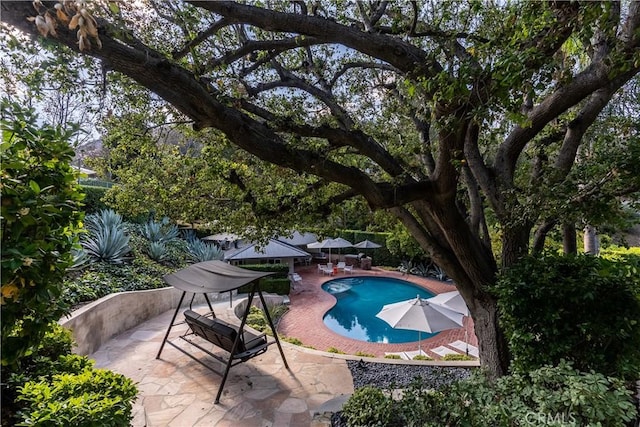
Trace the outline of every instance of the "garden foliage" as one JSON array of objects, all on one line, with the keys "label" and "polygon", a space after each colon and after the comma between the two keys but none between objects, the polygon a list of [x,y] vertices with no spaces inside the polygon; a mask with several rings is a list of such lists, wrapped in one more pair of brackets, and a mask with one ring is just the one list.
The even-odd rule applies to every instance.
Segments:
[{"label": "garden foliage", "polygon": [[384,427],[411,427],[415,426],[434,427],[448,426],[452,427],[501,426],[507,427],[523,425],[534,426],[579,427],[588,425],[608,427],[624,427],[638,415],[629,392],[622,381],[596,373],[577,372],[569,363],[563,361],[556,367],[545,366],[529,373],[518,373],[502,377],[492,384],[482,373],[438,390],[430,390],[418,380],[400,394],[368,386],[357,390],[343,407],[341,417],[349,427],[379,426]]},{"label": "garden foliage", "polygon": [[549,254],[543,256],[527,258],[504,273],[494,289],[499,298],[500,318],[506,334],[512,356],[512,369],[524,372],[549,364],[558,364],[562,359],[572,361],[577,369],[588,372],[592,370],[608,375],[635,380],[640,378],[640,275],[637,258],[629,257],[625,260],[614,261],[598,257],[586,256],[569,257]]},{"label": "garden foliage", "polygon": [[91,257],[98,261],[114,264],[121,264],[125,262],[131,250],[129,243],[129,237],[121,215],[110,209],[104,209],[95,214],[87,215],[85,223],[88,233],[83,236],[81,241],[84,248]]},{"label": "garden foliage", "polygon": [[5,383],[3,387],[3,425],[36,426],[128,426],[131,419],[132,405],[138,390],[131,380],[121,375],[106,370],[94,368],[94,362],[86,357],[70,354],[73,343],[70,331],[54,323],[36,350],[29,356],[21,359],[21,370],[3,372]]},{"label": "garden foliage", "polygon": [[73,263],[71,249],[77,244],[75,234],[82,215],[78,208],[82,197],[78,190],[76,177],[70,165],[74,153],[67,142],[73,133],[73,129],[68,131],[46,125],[37,125],[38,119],[32,110],[25,109],[18,105],[2,101],[2,142],[1,147],[2,181],[1,236],[2,244],[1,267],[2,365],[16,364],[20,358],[30,354],[48,329],[50,322],[58,320],[66,311],[67,307],[61,302],[62,283],[68,267]]}]

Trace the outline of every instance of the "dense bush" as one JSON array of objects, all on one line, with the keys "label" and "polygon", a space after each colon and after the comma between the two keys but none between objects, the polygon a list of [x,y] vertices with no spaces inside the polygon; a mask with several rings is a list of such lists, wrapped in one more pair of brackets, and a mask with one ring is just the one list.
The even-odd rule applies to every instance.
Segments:
[{"label": "dense bush", "polygon": [[18,363],[20,358],[29,355],[48,329],[51,321],[59,319],[68,309],[60,300],[63,278],[73,261],[71,250],[76,243],[74,235],[82,216],[79,207],[82,196],[77,187],[76,177],[70,163],[74,153],[68,142],[73,132],[47,126],[37,126],[38,120],[32,110],[25,110],[20,106],[2,101],[1,129],[3,138],[0,163],[2,169],[1,244],[1,285],[0,292],[2,365]]},{"label": "dense bush", "polygon": [[83,201],[83,211],[87,214],[92,214],[108,208],[108,206],[102,200],[108,189],[104,187],[98,187],[94,186],[82,185],[80,191],[86,195]]},{"label": "dense bush", "polygon": [[640,376],[640,275],[633,263],[619,262],[588,256],[571,257],[552,255],[545,255],[538,258],[527,258],[502,275],[494,289],[499,298],[500,319],[510,345],[513,369],[523,371],[535,369],[546,364],[557,364],[563,359],[573,361],[577,369],[584,371],[594,370],[603,374],[635,380]]},{"label": "dense bush", "polygon": [[[273,335],[273,334],[263,310],[255,306],[250,306],[250,312],[247,319],[247,325],[258,331],[263,332],[269,335]],[[267,307],[270,316],[276,328],[283,315],[287,312],[288,308],[286,305],[280,304],[268,304]]]},{"label": "dense bush", "polygon": [[609,427],[623,427],[637,416],[630,393],[621,381],[595,373],[581,373],[565,362],[556,367],[544,367],[528,373],[519,373],[503,377],[493,384],[480,374],[438,390],[428,390],[421,382],[416,382],[403,391],[401,397],[392,398],[391,390],[384,391],[370,387],[359,388],[343,407],[342,416],[349,426],[421,426],[430,427],[451,426],[540,426],[579,427],[589,425]]},{"label": "dense bush", "polygon": [[393,408],[394,404],[393,400],[380,389],[370,386],[366,386],[356,390],[343,407],[343,414],[349,426],[385,426],[389,425],[393,417]]},{"label": "dense bush", "polygon": [[104,370],[94,368],[94,362],[86,357],[70,354],[73,344],[71,332],[54,323],[35,351],[29,356],[22,359],[20,369],[12,370],[3,367],[2,410],[2,425],[73,426],[128,426],[131,418],[132,403],[137,393],[136,387],[131,380],[119,374]]},{"label": "dense bush", "polygon": [[21,421],[17,426],[56,426],[65,427],[69,426],[84,427],[125,427],[130,425],[132,406],[132,402],[137,393],[137,389],[131,380],[119,374],[106,370],[87,367],[76,373],[65,373],[54,375],[50,380],[30,381],[20,388],[18,399],[25,407],[17,414]]}]

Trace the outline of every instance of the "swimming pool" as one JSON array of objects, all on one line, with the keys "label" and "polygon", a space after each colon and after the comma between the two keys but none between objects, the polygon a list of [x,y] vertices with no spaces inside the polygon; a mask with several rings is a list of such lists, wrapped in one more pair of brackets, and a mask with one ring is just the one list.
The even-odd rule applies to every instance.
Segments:
[{"label": "swimming pool", "polygon": [[[418,340],[418,331],[394,329],[385,322],[374,316],[381,310],[384,305],[414,298],[418,295],[422,298],[431,298],[434,294],[409,282],[393,278],[375,277],[354,277],[332,280],[322,285],[322,289],[336,297],[337,303],[324,316],[323,320],[325,325],[334,332],[346,337],[367,342],[382,343],[397,343],[414,342]],[[421,332],[421,340],[437,335]]]}]

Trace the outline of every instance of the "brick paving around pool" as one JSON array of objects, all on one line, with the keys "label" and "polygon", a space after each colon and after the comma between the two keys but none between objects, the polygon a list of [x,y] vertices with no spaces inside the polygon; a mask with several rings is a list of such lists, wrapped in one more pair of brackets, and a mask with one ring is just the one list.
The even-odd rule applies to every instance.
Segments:
[{"label": "brick paving around pool", "polygon": [[[302,277],[302,281],[296,283],[290,295],[291,304],[289,310],[282,319],[278,327],[278,331],[281,336],[299,339],[302,343],[318,350],[325,351],[332,347],[349,354],[364,353],[382,357],[388,352],[414,351],[418,349],[418,342],[392,344],[370,343],[345,337],[334,332],[324,325],[323,316],[336,302],[335,297],[321,289],[322,284],[330,280],[342,277],[375,276],[387,277],[405,280],[437,294],[456,290],[454,285],[447,283],[412,275],[404,275],[400,272],[384,270],[374,267],[370,270],[365,270],[354,268],[353,274],[339,272],[336,276],[329,276],[318,273],[317,265],[313,264],[309,266],[296,267],[296,272]],[[420,347],[431,357],[437,360],[442,357],[430,350],[459,340],[464,341],[466,327],[469,344],[477,346],[478,342],[473,329],[473,320],[469,317],[464,317],[465,328],[442,331],[433,337],[420,341]],[[458,351],[452,346],[447,349]]]}]

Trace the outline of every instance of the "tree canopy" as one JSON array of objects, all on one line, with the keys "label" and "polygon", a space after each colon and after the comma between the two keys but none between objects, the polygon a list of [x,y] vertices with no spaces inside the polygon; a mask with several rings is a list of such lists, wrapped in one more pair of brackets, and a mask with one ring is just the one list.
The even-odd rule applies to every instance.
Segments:
[{"label": "tree canopy", "polygon": [[[259,177],[291,176],[299,186],[270,188],[275,201],[262,206],[261,214],[282,218],[304,203],[318,209],[358,197],[364,199],[372,209],[388,209],[454,280],[474,317],[483,362],[495,376],[505,372],[509,357],[498,322],[495,298],[488,290],[501,266],[510,266],[528,252],[532,235],[542,238],[552,227],[581,220],[591,222],[611,211],[605,201],[615,197],[637,198],[640,185],[637,119],[638,107],[637,74],[640,69],[640,2],[439,2],[307,2],[151,1],[130,3],[38,2],[2,2],[2,20],[30,34],[44,36],[77,52],[97,58],[106,74],[121,73],[162,98],[174,118],[191,122],[194,130],[217,129],[229,143],[274,166]],[[616,115],[626,123],[602,119],[602,111],[622,96],[628,96],[629,113]],[[501,239],[499,252],[491,248],[488,225],[498,228]],[[598,167],[597,158],[604,159],[611,167]],[[239,173],[236,185],[248,187]]]}]

